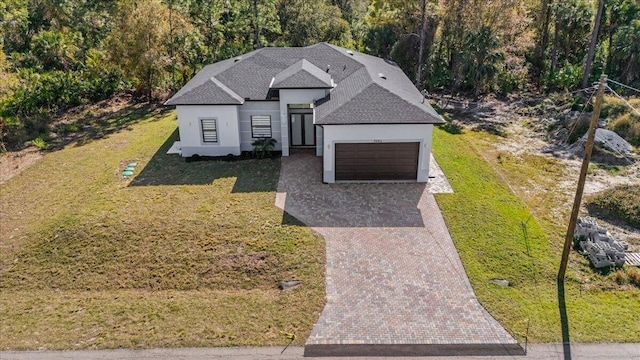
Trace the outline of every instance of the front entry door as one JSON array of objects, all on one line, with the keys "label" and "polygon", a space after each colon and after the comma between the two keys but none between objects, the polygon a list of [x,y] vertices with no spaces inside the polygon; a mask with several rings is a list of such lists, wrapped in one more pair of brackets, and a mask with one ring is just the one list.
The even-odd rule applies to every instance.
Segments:
[{"label": "front entry door", "polygon": [[313,114],[311,113],[304,114],[304,113],[294,113],[290,115],[290,138],[291,146],[315,146],[315,127],[313,123]]}]

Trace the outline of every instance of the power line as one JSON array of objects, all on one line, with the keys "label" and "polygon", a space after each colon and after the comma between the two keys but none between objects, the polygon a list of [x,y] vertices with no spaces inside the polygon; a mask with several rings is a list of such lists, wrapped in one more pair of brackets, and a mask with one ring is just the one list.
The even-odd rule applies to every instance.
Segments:
[{"label": "power line", "polygon": [[612,89],[609,86],[605,85],[606,88],[610,91],[617,97],[624,102],[628,106],[637,114],[640,115],[640,111],[632,106],[627,100],[618,94]]},{"label": "power line", "polygon": [[[629,159],[628,155],[623,154],[619,151],[613,146],[610,146],[609,148],[622,157],[629,165],[633,165],[633,162]],[[604,144],[611,144],[610,142],[603,138],[598,138],[596,137],[595,141],[598,142],[600,141]]]},{"label": "power line", "polygon": [[616,81],[612,80],[613,79],[608,79],[609,82],[612,82],[618,85],[629,89],[637,92],[640,93],[640,90]]},{"label": "power line", "polygon": [[593,97],[594,93],[591,93],[590,97],[589,98],[585,103],[583,107],[581,112],[574,123],[571,129],[564,142],[565,146],[568,143],[569,139],[579,123],[581,118],[585,111],[587,106],[591,101]]},{"label": "power line", "polygon": [[591,86],[589,87],[573,91],[568,93],[569,94],[574,94],[580,92],[588,92],[588,90],[592,90],[592,91],[596,89],[596,86]]}]

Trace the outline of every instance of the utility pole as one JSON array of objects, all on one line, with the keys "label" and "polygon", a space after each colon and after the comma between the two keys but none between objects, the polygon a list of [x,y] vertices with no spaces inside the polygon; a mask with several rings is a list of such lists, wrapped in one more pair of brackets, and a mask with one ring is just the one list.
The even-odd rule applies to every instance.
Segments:
[{"label": "utility pole", "polygon": [[607,76],[603,74],[600,78],[598,86],[596,99],[588,133],[582,165],[572,211],[566,235],[558,277],[558,282],[563,284],[567,266],[569,254],[574,237],[574,233],[584,188],[586,177],[594,142],[595,133],[602,105]]}]

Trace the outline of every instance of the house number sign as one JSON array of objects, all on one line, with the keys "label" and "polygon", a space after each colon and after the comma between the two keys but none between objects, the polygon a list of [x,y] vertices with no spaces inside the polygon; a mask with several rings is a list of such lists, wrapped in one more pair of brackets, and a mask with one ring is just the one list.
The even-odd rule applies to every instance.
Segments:
[{"label": "house number sign", "polygon": [[374,138],[373,143],[383,143],[383,140],[375,139]]}]

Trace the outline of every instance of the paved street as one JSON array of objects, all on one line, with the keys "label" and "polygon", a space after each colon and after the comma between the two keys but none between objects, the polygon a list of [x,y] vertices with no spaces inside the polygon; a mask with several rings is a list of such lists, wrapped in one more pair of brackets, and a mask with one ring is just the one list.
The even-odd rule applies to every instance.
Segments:
[{"label": "paved street", "polygon": [[[0,359],[5,360],[200,360],[231,359],[236,360],[275,359],[284,360],[303,359],[304,347],[289,348],[281,355],[282,348],[268,347],[266,348],[194,348],[172,349],[128,350],[73,351],[52,351],[40,352],[36,351],[22,352],[0,352]],[[529,346],[527,356],[469,357],[465,356],[449,357],[403,357],[397,359],[408,360],[416,359],[433,360],[472,360],[567,360],[571,359],[586,360],[614,359],[619,360],[640,360],[640,344],[573,344],[570,348],[570,357],[566,357],[565,347],[561,344],[535,344]],[[343,357],[344,360],[362,360],[367,359],[360,357]],[[375,359],[384,359],[387,357],[378,357]]]},{"label": "paved street", "polygon": [[477,301],[435,200],[427,185],[415,183],[399,184],[322,184],[320,180],[321,172],[321,159],[308,155],[297,155],[283,159],[276,203],[287,212],[312,227],[324,237],[327,245],[327,303],[306,344],[309,355],[449,354],[465,355],[511,353],[519,350],[515,340]]}]

